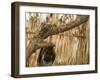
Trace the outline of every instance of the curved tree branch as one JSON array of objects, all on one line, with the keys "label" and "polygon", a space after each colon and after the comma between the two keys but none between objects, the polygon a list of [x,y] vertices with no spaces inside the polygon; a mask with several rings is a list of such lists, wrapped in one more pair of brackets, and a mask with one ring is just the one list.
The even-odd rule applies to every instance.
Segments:
[{"label": "curved tree branch", "polygon": [[52,43],[48,43],[43,40],[45,39],[49,36],[55,35],[56,34],[61,33],[65,31],[67,31],[74,28],[79,26],[81,24],[86,22],[89,18],[90,17],[86,15],[84,16],[80,15],[82,16],[79,15],[76,19],[76,20],[71,22],[67,24],[60,25],[58,26],[54,24],[55,25],[45,23],[41,24],[41,30],[34,35],[29,44],[27,48],[26,46],[26,58],[28,61],[29,57],[33,54],[31,53],[35,52],[37,49],[45,47],[54,46]]}]

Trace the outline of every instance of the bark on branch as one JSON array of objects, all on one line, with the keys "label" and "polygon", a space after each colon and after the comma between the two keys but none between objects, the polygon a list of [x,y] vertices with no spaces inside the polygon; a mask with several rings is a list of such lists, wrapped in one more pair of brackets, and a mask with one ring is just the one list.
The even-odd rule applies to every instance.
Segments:
[{"label": "bark on branch", "polygon": [[43,40],[45,39],[49,36],[55,35],[56,34],[61,33],[65,31],[67,31],[74,28],[79,26],[81,24],[86,22],[89,18],[90,17],[85,15],[85,16],[80,15],[82,16],[79,15],[76,19],[76,20],[71,22],[67,24],[60,25],[58,26],[54,24],[55,25],[45,23],[41,24],[40,28],[41,26],[41,30],[39,32],[35,33],[35,34],[32,39],[31,39],[29,44],[27,48],[26,46],[26,57],[27,61],[32,54],[34,52],[38,49],[41,48],[45,47],[54,46],[54,44],[50,43],[49,43]]}]

